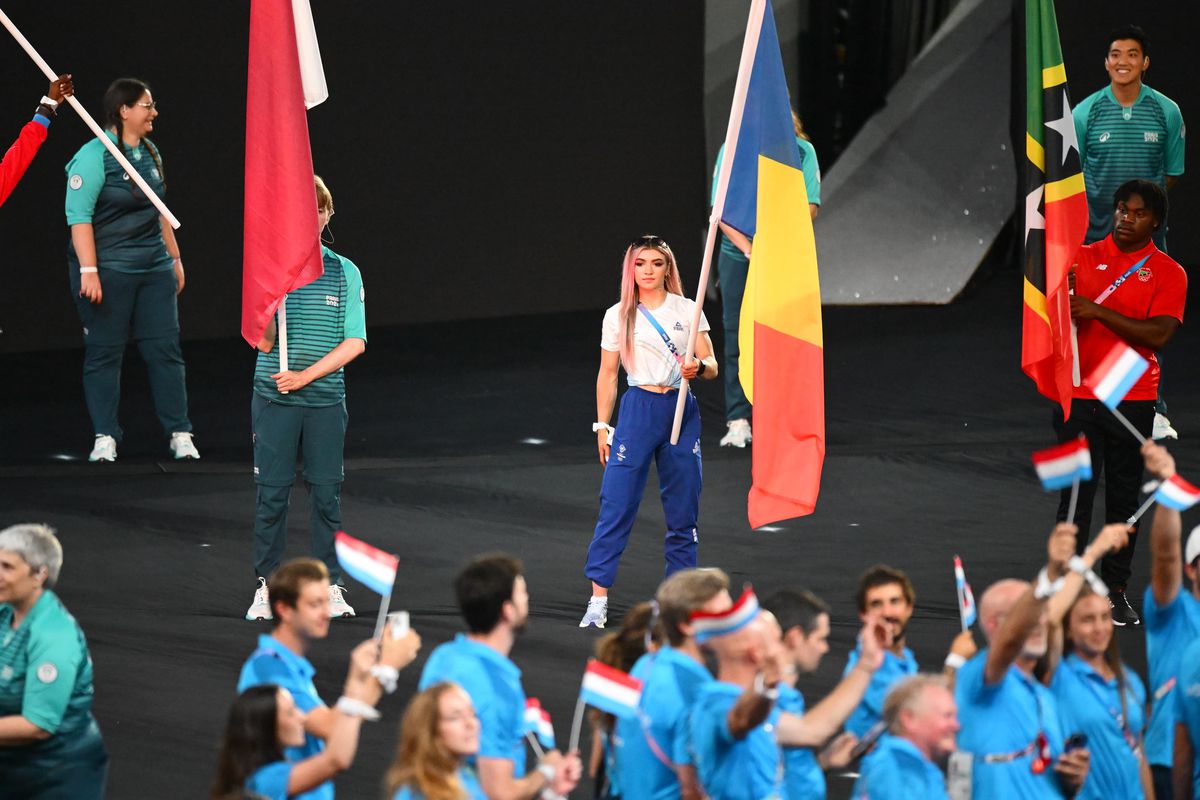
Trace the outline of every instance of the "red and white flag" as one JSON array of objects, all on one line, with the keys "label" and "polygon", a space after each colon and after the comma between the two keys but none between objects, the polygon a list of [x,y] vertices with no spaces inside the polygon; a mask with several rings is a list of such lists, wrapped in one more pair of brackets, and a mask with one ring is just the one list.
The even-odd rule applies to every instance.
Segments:
[{"label": "red and white flag", "polygon": [[251,0],[247,95],[243,281],[241,334],[252,347],[258,345],[271,318],[287,293],[320,277],[323,270],[319,236],[312,159],[305,109],[325,100],[327,93],[308,0]]}]

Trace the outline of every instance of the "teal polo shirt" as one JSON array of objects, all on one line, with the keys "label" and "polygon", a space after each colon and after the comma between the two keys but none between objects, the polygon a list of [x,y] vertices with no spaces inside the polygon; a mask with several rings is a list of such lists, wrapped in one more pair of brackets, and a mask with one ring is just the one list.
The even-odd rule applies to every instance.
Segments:
[{"label": "teal polo shirt", "polygon": [[[68,225],[92,223],[97,256],[97,265],[100,269],[128,273],[167,271],[173,269],[173,260],[163,239],[159,212],[98,139],[93,139],[80,148],[66,167],[67,180],[65,210]],[[146,138],[135,148],[123,147],[126,157],[157,196],[165,198],[165,185],[161,169],[161,159],[155,146]],[[68,243],[69,262],[77,269],[78,261],[72,243]],[[108,139],[116,145],[117,137],[109,131]]]},{"label": "teal polo shirt", "polygon": [[1193,796],[1200,799],[1200,637],[1193,637],[1191,644],[1182,649],[1182,666],[1179,676],[1177,690],[1174,694],[1177,720],[1187,728],[1193,750]]},{"label": "teal polo shirt", "polygon": [[916,746],[906,739],[888,734],[883,734],[872,751],[863,761],[860,776],[854,786],[852,797],[874,800],[949,800],[944,776],[940,768],[929,760]]},{"label": "teal polo shirt", "polygon": [[1125,665],[1124,669],[1126,681],[1124,709],[1116,679],[1106,680],[1075,654],[1070,654],[1061,662],[1052,679],[1050,689],[1057,700],[1061,728],[1068,736],[1079,731],[1087,735],[1091,763],[1085,783],[1076,797],[1082,800],[1105,800],[1109,798],[1140,799],[1144,797],[1140,779],[1140,760],[1126,737],[1126,731],[1137,743],[1144,727],[1146,694],[1144,685],[1137,673]]},{"label": "teal polo shirt", "polygon": [[[800,137],[795,138],[800,151],[800,162],[809,204],[821,205],[820,193],[821,173],[816,152],[811,142]],[[725,144],[721,144],[714,168],[710,194],[710,207],[715,203],[717,184],[723,160]],[[723,254],[746,261],[745,257],[724,234],[719,233],[720,249]]]},{"label": "teal polo shirt", "polygon": [[767,720],[739,740],[734,737],[728,726],[728,714],[744,691],[741,687],[729,683],[713,680],[701,687],[692,713],[691,724],[692,747],[700,783],[709,797],[724,800],[761,800],[780,796],[782,785],[782,761],[774,731],[780,715],[778,706],[773,706]]},{"label": "teal polo shirt", "polygon": [[1145,629],[1151,714],[1144,741],[1144,747],[1147,760],[1153,766],[1170,767],[1173,763],[1173,748],[1178,705],[1176,699],[1178,679],[1183,665],[1183,643],[1200,638],[1200,602],[1184,587],[1180,587],[1173,601],[1161,608],[1155,600],[1153,591],[1149,589],[1145,592],[1143,603],[1143,625]]},{"label": "teal polo shirt", "polygon": [[1059,722],[1057,703],[1052,693],[1043,685],[1011,665],[1001,681],[991,685],[985,683],[983,675],[989,650],[983,649],[957,672],[955,692],[961,729],[957,737],[958,749],[973,754],[972,795],[974,800],[1033,800],[1063,797],[1051,763],[1040,775],[1032,773],[1033,753],[1027,753],[1001,763],[987,763],[985,756],[1009,755],[1023,751],[1036,740],[1040,730],[1045,734],[1053,760],[1061,754],[1065,738]]},{"label": "teal polo shirt", "polygon": [[436,683],[450,681],[462,687],[471,698],[481,726],[479,756],[513,761],[514,766],[513,777],[522,778],[526,772],[525,729],[524,717],[526,698],[521,681],[521,671],[510,659],[489,647],[473,640],[460,632],[451,642],[444,643],[433,651],[423,669],[418,688],[423,690]]},{"label": "teal polo shirt", "polygon": [[1168,97],[1143,84],[1137,99],[1130,108],[1121,107],[1109,85],[1087,97],[1073,109],[1073,113],[1089,208],[1089,226],[1085,241],[1089,243],[1101,240],[1111,232],[1113,219],[1113,194],[1120,185],[1132,179],[1145,179],[1165,187],[1165,177],[1183,175],[1185,163],[1185,128],[1179,106]]},{"label": "teal polo shirt", "polygon": [[[366,341],[365,312],[365,293],[360,272],[355,264],[326,247],[322,247],[324,271],[318,279],[286,295],[288,370],[299,372],[314,364],[347,339],[356,338]],[[278,341],[269,353],[258,352],[253,383],[253,392],[275,404],[310,407],[325,407],[338,404],[345,399],[344,367],[324,376],[293,392],[281,394],[270,376],[280,371],[279,345]]]},{"label": "teal polo shirt", "polygon": [[21,716],[48,733],[61,738],[85,733],[92,724],[93,668],[85,637],[79,625],[52,590],[45,589],[18,628],[12,629],[14,610],[10,604],[0,604],[0,716]]},{"label": "teal polo shirt", "polygon": [[[873,674],[864,696],[845,723],[846,730],[861,738],[881,719],[885,699],[892,686],[904,678],[917,674],[919,667],[914,655],[908,647],[902,649],[902,655],[898,656],[890,651],[885,651],[883,663]],[[843,672],[843,677],[849,674],[855,667],[861,656],[861,647],[857,647],[849,655],[846,667]]]},{"label": "teal polo shirt", "polygon": [[[293,652],[273,637],[264,634],[258,637],[258,647],[246,661],[240,673],[237,689],[239,694],[249,688],[260,685],[273,684],[283,687],[291,693],[298,708],[305,713],[326,706],[318,694],[313,681],[315,669],[307,659]],[[293,763],[318,754],[325,749],[325,741],[306,732],[305,743],[302,747],[286,748],[285,755],[287,761]],[[334,793],[333,782],[329,781],[297,797],[306,800],[332,800]],[[287,779],[285,774],[283,779],[285,789]]]},{"label": "teal polo shirt", "polygon": [[[642,717],[618,719],[615,730],[615,754],[618,782],[624,797],[651,800],[671,800],[679,796],[679,781],[673,766],[693,764],[689,728],[691,711],[701,688],[713,679],[705,667],[687,654],[667,646],[654,653],[649,653],[639,658],[631,672],[632,677],[644,681],[640,704]],[[650,745],[651,737],[658,752]],[[672,763],[663,763],[664,757]]]},{"label": "teal polo shirt", "polygon": [[[786,800],[823,800],[826,796],[826,779],[814,750],[810,748],[785,748],[783,752],[784,770],[784,787]],[[780,694],[777,704],[780,710],[801,717],[805,714],[806,706],[803,695],[793,687],[780,685]]]}]

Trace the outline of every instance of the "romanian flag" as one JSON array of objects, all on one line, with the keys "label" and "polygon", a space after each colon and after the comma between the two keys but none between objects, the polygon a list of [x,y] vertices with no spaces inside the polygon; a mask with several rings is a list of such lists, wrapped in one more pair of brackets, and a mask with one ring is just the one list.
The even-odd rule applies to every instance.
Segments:
[{"label": "romanian flag", "polygon": [[748,500],[748,519],[752,527],[812,513],[817,499],[825,449],[822,318],[814,236],[773,12],[769,1],[754,3],[746,47],[756,47],[720,219],[753,239],[753,249],[740,318],[740,380],[753,406],[752,486]]},{"label": "romanian flag", "polygon": [[271,318],[287,293],[319,278],[323,271],[306,109],[326,99],[327,93],[308,0],[251,0],[247,100],[242,314],[241,333],[249,345],[257,347]]},{"label": "romanian flag", "polygon": [[1026,0],[1026,90],[1027,94],[1026,161],[1023,173],[1025,189],[1025,268],[1021,367],[1035,382],[1040,393],[1062,405],[1064,418],[1069,417],[1073,384],[1073,353],[1067,275],[1087,230],[1088,213],[1083,176],[1054,9],[1053,0]]}]

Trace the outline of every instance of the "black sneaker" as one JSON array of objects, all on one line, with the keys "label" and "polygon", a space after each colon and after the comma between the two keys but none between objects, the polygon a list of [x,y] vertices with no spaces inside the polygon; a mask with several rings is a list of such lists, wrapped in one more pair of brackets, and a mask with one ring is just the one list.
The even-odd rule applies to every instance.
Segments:
[{"label": "black sneaker", "polygon": [[1141,620],[1129,602],[1124,590],[1115,590],[1110,593],[1109,600],[1114,625],[1123,627],[1129,625],[1135,626],[1140,624]]}]

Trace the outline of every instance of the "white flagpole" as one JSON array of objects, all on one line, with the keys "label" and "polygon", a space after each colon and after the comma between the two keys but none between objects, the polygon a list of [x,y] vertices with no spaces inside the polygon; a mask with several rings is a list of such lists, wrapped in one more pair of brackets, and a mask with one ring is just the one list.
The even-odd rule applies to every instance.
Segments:
[{"label": "white flagpole", "polygon": [[545,757],[545,753],[534,733],[531,731],[526,731],[526,738],[539,761]]},{"label": "white flagpole", "polygon": [[[685,354],[684,363],[690,361],[694,354],[719,221],[723,213],[729,179],[734,161],[747,92],[766,6],[766,0],[752,0],[724,145],[725,153],[720,170],[712,212],[710,216],[689,339]],[[670,440],[672,445],[678,444],[684,408],[688,392],[688,381],[682,378]]]},{"label": "white flagpole", "polygon": [[572,728],[569,745],[568,753],[572,753],[578,750],[585,703],[581,696],[578,700],[572,724]]},{"label": "white flagpole", "polygon": [[1072,489],[1069,501],[1068,515],[1066,519],[1066,523],[1073,524],[1077,506],[1078,496],[1080,485],[1080,479],[1077,475],[1074,479],[1072,485]]},{"label": "white flagpole", "polygon": [[287,333],[286,310],[286,305],[287,295],[285,295],[278,306],[277,313],[277,334],[279,358],[279,367],[281,372],[288,371]]},{"label": "white flagpole", "polygon": [[1155,493],[1161,484],[1157,481],[1152,483],[1152,488],[1150,488],[1150,495],[1133,515],[1126,520],[1127,524],[1132,525],[1137,522],[1155,501]]},{"label": "white flagpole", "polygon": [[[74,96],[69,96],[66,100],[118,162],[129,176],[155,206],[162,216],[167,219],[173,229],[179,229],[180,223],[163,202],[151,189],[133,166],[112,142],[83,106]],[[50,81],[55,81],[58,75],[38,53],[6,14],[0,9],[0,21]]]},{"label": "white flagpole", "polygon": [[374,634],[374,638],[379,640],[384,631],[384,627],[392,593],[392,590],[389,590],[388,594],[382,597],[380,608]]}]

